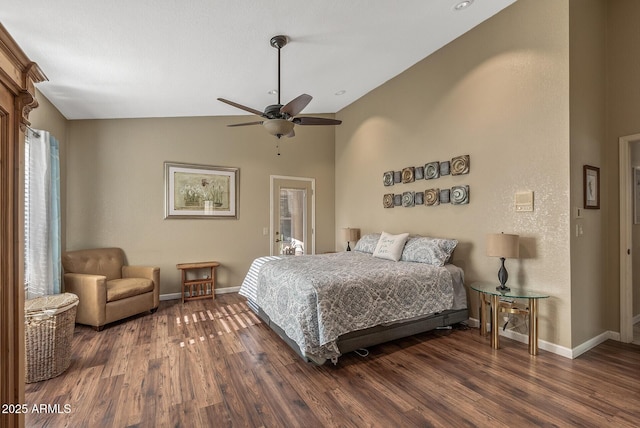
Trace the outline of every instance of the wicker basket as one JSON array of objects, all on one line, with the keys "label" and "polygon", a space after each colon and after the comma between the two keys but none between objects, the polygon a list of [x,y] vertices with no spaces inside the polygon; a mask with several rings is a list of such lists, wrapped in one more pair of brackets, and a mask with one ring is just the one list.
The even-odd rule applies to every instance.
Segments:
[{"label": "wicker basket", "polygon": [[69,367],[71,360],[71,345],[74,329],[78,298],[75,294],[66,293],[55,295],[39,297],[25,301],[25,315],[26,383],[32,383],[52,378],[61,374]]}]

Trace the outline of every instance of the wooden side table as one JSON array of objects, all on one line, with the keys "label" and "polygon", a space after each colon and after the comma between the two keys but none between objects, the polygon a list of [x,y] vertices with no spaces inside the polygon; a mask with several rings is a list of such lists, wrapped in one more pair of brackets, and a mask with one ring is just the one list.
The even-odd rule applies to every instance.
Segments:
[{"label": "wooden side table", "polygon": [[[221,264],[215,261],[206,261],[208,262],[182,263],[176,265],[177,269],[181,270],[182,278],[181,292],[182,298],[182,304],[186,301],[193,300],[210,298],[215,301],[215,296],[216,268]],[[187,272],[191,270],[205,269],[210,268],[210,274],[204,278],[200,278],[188,279]],[[184,293],[188,291],[188,297]]]}]

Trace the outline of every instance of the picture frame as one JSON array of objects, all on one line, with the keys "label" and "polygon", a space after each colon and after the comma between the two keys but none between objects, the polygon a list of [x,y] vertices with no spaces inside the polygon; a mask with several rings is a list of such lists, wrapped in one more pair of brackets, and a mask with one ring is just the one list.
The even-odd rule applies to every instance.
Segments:
[{"label": "picture frame", "polygon": [[633,189],[634,195],[633,193],[634,215],[634,224],[640,224],[640,167],[633,167]]},{"label": "picture frame", "polygon": [[239,168],[171,162],[164,162],[165,199],[165,219],[186,218],[219,219],[238,219],[239,207]]},{"label": "picture frame", "polygon": [[600,209],[600,168],[588,165],[584,165],[583,170],[584,209]]}]

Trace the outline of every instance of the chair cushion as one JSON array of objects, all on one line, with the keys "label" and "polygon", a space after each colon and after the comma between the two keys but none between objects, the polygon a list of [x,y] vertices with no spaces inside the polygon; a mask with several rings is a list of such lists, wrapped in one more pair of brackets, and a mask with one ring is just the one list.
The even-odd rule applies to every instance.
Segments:
[{"label": "chair cushion", "polygon": [[63,266],[66,273],[75,273],[101,275],[106,276],[107,281],[122,278],[122,267],[124,263],[124,252],[119,248],[101,248],[96,249],[69,251],[64,253],[62,259]]},{"label": "chair cushion", "polygon": [[107,281],[107,302],[110,302],[120,300],[153,291],[154,287],[154,283],[151,279],[141,278],[124,278],[122,279],[118,279]]}]

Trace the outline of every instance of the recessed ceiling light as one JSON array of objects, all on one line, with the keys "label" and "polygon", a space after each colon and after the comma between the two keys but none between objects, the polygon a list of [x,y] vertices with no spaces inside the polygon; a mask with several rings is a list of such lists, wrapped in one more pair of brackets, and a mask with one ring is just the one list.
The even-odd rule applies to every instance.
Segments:
[{"label": "recessed ceiling light", "polygon": [[474,0],[465,0],[458,3],[454,6],[454,10],[458,11],[463,10],[467,8],[472,4]]},{"label": "recessed ceiling light", "polygon": [[340,90],[335,93],[336,96],[338,96],[342,95],[346,93],[346,90],[342,89],[344,90]]}]

